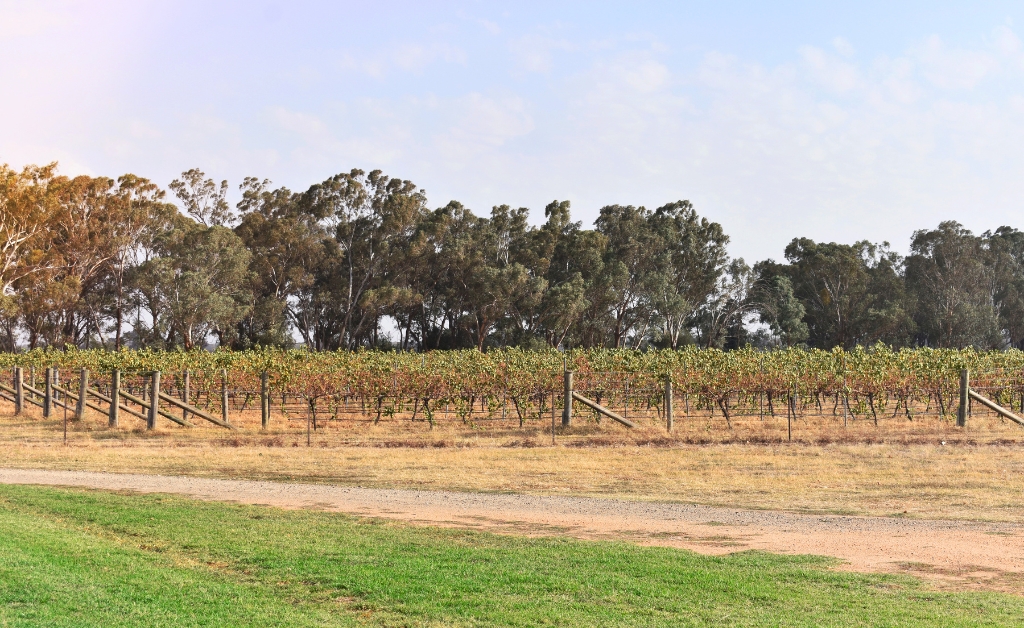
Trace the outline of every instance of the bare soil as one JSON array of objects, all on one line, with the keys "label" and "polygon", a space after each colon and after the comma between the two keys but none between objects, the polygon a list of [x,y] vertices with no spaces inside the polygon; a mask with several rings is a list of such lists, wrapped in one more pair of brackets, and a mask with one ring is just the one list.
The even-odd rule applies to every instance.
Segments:
[{"label": "bare soil", "polygon": [[893,516],[921,519],[955,519],[1024,524],[1024,448],[1013,445],[964,446],[879,444],[826,445],[682,445],[671,447],[608,446],[594,447],[509,447],[478,445],[434,447],[341,446],[314,440],[314,447],[283,445],[272,435],[246,440],[173,441],[156,432],[123,439],[73,439],[65,447],[59,439],[21,440],[0,427],[0,467],[92,471],[312,483],[379,488],[517,493],[692,503],[743,509],[776,510],[814,514]]},{"label": "bare soil", "polygon": [[111,490],[162,492],[291,508],[314,507],[425,524],[457,526],[520,534],[562,534],[591,539],[616,539],[717,553],[750,549],[835,556],[847,570],[913,573],[944,587],[997,589],[1024,594],[1024,429],[978,412],[962,429],[946,420],[886,416],[879,422],[826,417],[800,417],[789,444],[785,418],[734,417],[732,430],[718,417],[680,417],[671,436],[650,417],[636,431],[583,418],[571,429],[558,428],[554,447],[547,415],[520,427],[516,420],[467,422],[441,414],[433,430],[423,421],[356,418],[323,421],[308,434],[306,417],[274,417],[270,430],[260,430],[258,412],[233,410],[234,432],[204,424],[185,429],[166,422],[148,432],[139,421],[125,417],[120,428],[108,428],[104,417],[90,410],[83,421],[69,420],[64,439],[64,411],[42,420],[35,409],[15,418],[0,402],[0,469],[0,481],[74,485]]},{"label": "bare soil", "polygon": [[199,499],[264,505],[283,508],[315,508],[361,516],[386,518],[415,524],[449,526],[528,535],[564,535],[587,539],[619,540],[687,549],[707,554],[721,554],[747,550],[832,556],[842,561],[838,568],[852,571],[909,573],[928,579],[940,588],[972,588],[1000,590],[1024,594],[1024,524],[811,514],[715,507],[688,504],[575,497],[368,488],[277,482],[76,471],[0,469],[1,483],[70,486],[105,490],[179,494]]}]

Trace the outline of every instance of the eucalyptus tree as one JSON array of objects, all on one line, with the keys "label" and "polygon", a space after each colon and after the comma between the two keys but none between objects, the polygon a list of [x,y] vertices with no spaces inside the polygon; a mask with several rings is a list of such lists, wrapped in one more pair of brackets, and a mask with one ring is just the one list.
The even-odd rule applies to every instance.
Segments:
[{"label": "eucalyptus tree", "polygon": [[287,346],[291,344],[290,329],[298,319],[296,300],[302,291],[310,288],[315,280],[315,273],[322,263],[325,253],[325,242],[330,236],[311,214],[301,208],[298,195],[285,188],[270,189],[270,181],[249,177],[239,186],[243,196],[236,206],[241,220],[234,230],[252,254],[249,272],[250,311],[238,322],[235,346],[241,348],[252,346]]},{"label": "eucalyptus tree", "polygon": [[50,246],[51,219],[54,207],[50,184],[56,177],[56,163],[43,166],[28,166],[19,172],[4,164],[0,166],[0,320],[2,324],[2,349],[14,350],[16,346],[16,334],[20,313],[19,305],[24,292],[47,267],[45,252]]},{"label": "eucalyptus tree", "polygon": [[[212,180],[203,180],[204,174],[196,169],[183,173],[183,180],[177,180],[170,186],[185,207],[189,216],[182,215],[170,204],[150,204],[147,224],[137,235],[139,264],[132,269],[129,278],[137,311],[133,332],[135,342],[148,346],[193,348],[203,346],[210,335],[216,335],[221,346],[229,346],[236,341],[238,323],[252,308],[250,269],[252,255],[241,238],[225,225],[232,217],[224,202],[225,182],[219,191]],[[146,318],[141,315],[141,309],[148,311]]]},{"label": "eucalyptus tree", "polygon": [[596,231],[607,238],[601,282],[597,287],[600,300],[608,309],[612,322],[609,338],[613,347],[639,346],[646,337],[654,319],[655,307],[652,282],[665,262],[667,244],[662,236],[652,228],[650,211],[643,207],[612,205],[602,208],[595,223]]},{"label": "eucalyptus tree", "polygon": [[178,346],[188,349],[202,346],[211,334],[216,335],[221,346],[229,346],[234,339],[235,326],[248,312],[252,300],[248,292],[251,254],[239,237],[226,227],[216,225],[207,227],[179,214],[168,217],[168,227],[154,241],[154,255],[142,263],[132,275],[139,304],[148,310],[149,325],[140,318],[136,320],[137,336],[148,345],[169,348]]},{"label": "eucalyptus tree", "polygon": [[759,322],[767,326],[773,337],[770,341],[786,347],[798,346],[806,342],[809,336],[809,330],[805,318],[806,310],[802,302],[796,297],[791,278],[782,273],[766,271],[765,262],[760,262],[754,266],[753,272],[757,279],[750,300],[757,313]]},{"label": "eucalyptus tree", "polygon": [[571,220],[569,201],[554,201],[545,207],[543,224],[530,225],[528,209],[499,205],[480,217],[456,201],[428,211],[424,192],[408,181],[358,169],[341,173],[298,193],[250,176],[240,185],[241,199],[233,208],[228,205],[228,186],[193,168],[170,184],[181,209],[167,202],[161,189],[142,177],[62,177],[53,165],[16,170],[0,165],[0,349],[13,350],[22,339],[32,346],[89,345],[94,339],[105,346],[195,347],[215,334],[224,346],[289,345],[295,333],[313,350],[386,345],[384,320],[396,322],[399,347],[421,349],[504,346],[679,347],[692,341],[705,347],[733,348],[748,340],[748,323],[761,322],[764,345],[843,347],[874,344],[997,347],[1024,346],[1024,232],[1005,226],[977,237],[954,221],[914,233],[908,259],[867,240],[846,245],[796,238],[786,247],[784,264],[765,259],[750,269],[742,259],[729,259],[723,226],[698,215],[691,203],[679,200],[653,210],[629,205],[606,205],[591,229]]},{"label": "eucalyptus tree", "polygon": [[425,211],[426,196],[410,181],[388,177],[378,170],[368,173],[355,169],[347,173],[341,173],[309,188],[298,200],[300,208],[314,218],[328,236],[312,285],[300,291],[293,320],[308,346],[320,349],[355,348],[376,332],[388,304],[378,299],[367,299],[377,291],[378,296],[387,288],[385,280],[396,281],[392,271],[401,267],[399,256],[407,249],[407,240],[413,237]]},{"label": "eucalyptus tree", "polygon": [[734,336],[732,349],[741,344],[745,333],[746,316],[755,314],[757,305],[753,298],[755,275],[741,257],[730,261],[722,271],[716,273],[716,282],[708,291],[703,301],[694,313],[693,336],[701,348],[721,348],[726,346],[730,336]]},{"label": "eucalyptus tree", "polygon": [[1003,226],[993,231],[988,231],[981,235],[987,254],[987,259],[995,278],[994,301],[998,314],[1001,333],[1006,344],[1018,348],[1024,348],[1024,232],[1008,226]]},{"label": "eucalyptus tree", "polygon": [[35,273],[23,279],[19,299],[21,325],[27,334],[30,347],[41,343],[52,346],[84,344],[93,333],[102,336],[104,325],[102,309],[104,296],[101,287],[114,253],[109,231],[118,220],[117,189],[114,181],[104,177],[82,176],[72,178],[54,175],[46,183],[46,245],[33,250]]},{"label": "eucalyptus tree", "polygon": [[48,304],[47,318],[53,335],[47,342],[53,346],[78,345],[87,340],[91,331],[101,334],[100,310],[102,299],[99,288],[114,253],[109,230],[118,218],[117,191],[115,181],[105,177],[91,177],[82,175],[71,179],[59,178],[56,187],[57,210],[54,216],[52,233],[54,270],[47,282],[55,294],[58,288],[63,297]]},{"label": "eucalyptus tree", "polygon": [[417,276],[423,283],[418,286],[420,293],[424,295],[417,324],[424,348],[456,348],[476,345],[475,327],[482,324],[476,318],[475,305],[486,307],[487,297],[474,294],[478,288],[476,275],[481,271],[487,262],[482,244],[486,234],[486,227],[482,220],[457,201],[453,201],[434,211],[424,220],[418,235],[425,269],[429,269],[428,274]]},{"label": "eucalyptus tree", "polygon": [[182,202],[185,212],[198,222],[207,227],[228,225],[233,219],[229,204],[226,198],[229,183],[225,180],[221,181],[219,185],[212,179],[206,178],[206,174],[196,167],[182,173],[181,178],[172,181],[168,186],[178,199]]},{"label": "eucalyptus tree", "polygon": [[[91,309],[98,318],[108,321],[107,332],[113,335],[111,344],[115,350],[122,347],[124,331],[131,302],[131,288],[130,279],[134,268],[142,263],[145,248],[144,243],[153,224],[158,223],[175,209],[164,201],[165,193],[158,186],[147,179],[131,174],[127,174],[118,178],[116,188],[112,189],[107,200],[108,211],[101,227],[101,236],[105,241],[108,253],[100,275],[85,297]],[[103,326],[97,324],[97,333],[103,346],[108,345]]]},{"label": "eucalyptus tree", "polygon": [[[811,346],[823,348],[839,347],[851,348],[857,345],[869,345],[881,341],[900,346],[908,341],[913,327],[902,276],[902,259],[888,248],[887,242],[879,245],[864,241],[849,245],[830,243],[818,243],[806,238],[796,238],[784,250],[789,265],[762,266],[762,268],[775,268],[791,279],[794,292],[806,311],[804,322],[808,328],[808,341]],[[773,277],[761,276],[762,281]]]},{"label": "eucalyptus tree", "polygon": [[[563,344],[572,330],[580,321],[589,303],[585,296],[586,285],[580,265],[587,266],[588,251],[579,245],[580,223],[571,221],[569,201],[555,201],[545,207],[546,221],[538,228],[526,226],[527,210],[522,208],[516,212],[516,238],[510,238],[508,249],[516,252],[508,261],[507,274],[511,276],[512,294],[508,300],[508,312],[501,330],[500,343],[528,347],[557,347]],[[492,214],[492,221],[499,227],[506,222],[504,213]]]},{"label": "eucalyptus tree", "polygon": [[[660,256],[651,284],[653,304],[661,330],[661,334],[670,348],[677,348],[684,333],[694,326],[696,316],[703,308],[705,321],[713,321],[704,334],[707,343],[716,344],[719,328],[727,327],[732,319],[744,309],[745,298],[735,294],[748,279],[749,272],[744,265],[729,265],[727,246],[729,239],[720,224],[700,217],[689,201],[677,201],[658,208],[650,218],[652,229],[658,234],[663,247],[662,251],[649,251],[651,256]],[[722,281],[728,273],[728,281]]]},{"label": "eucalyptus tree", "polygon": [[568,201],[550,203],[545,210],[549,219],[542,230],[550,232],[553,244],[547,278],[549,287],[544,299],[544,329],[549,344],[553,346],[603,346],[610,336],[613,325],[610,305],[611,295],[604,287],[608,237],[594,230],[582,229],[582,223],[570,221]]},{"label": "eucalyptus tree", "polygon": [[548,285],[545,277],[550,261],[545,247],[547,243],[538,229],[528,224],[529,209],[525,208],[512,209],[507,205],[493,207],[490,219],[481,223],[483,236],[481,243],[486,263],[480,285],[480,298],[475,302],[478,320],[483,321],[482,313],[493,322],[490,331],[479,324],[475,326],[477,348],[482,348],[487,341],[487,334],[497,332],[497,343],[504,345],[531,346],[535,343],[544,344],[540,331],[541,304]]},{"label": "eucalyptus tree", "polygon": [[911,254],[906,261],[906,284],[916,300],[915,318],[924,343],[932,346],[993,348],[1001,345],[999,313],[995,299],[997,291],[997,278],[991,254],[984,241],[955,221],[944,221],[936,229],[915,231],[911,243]]}]

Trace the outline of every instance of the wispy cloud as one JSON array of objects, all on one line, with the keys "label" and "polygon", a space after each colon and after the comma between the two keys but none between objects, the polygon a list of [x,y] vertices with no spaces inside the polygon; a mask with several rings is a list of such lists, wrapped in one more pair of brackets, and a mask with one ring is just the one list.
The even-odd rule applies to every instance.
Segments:
[{"label": "wispy cloud", "polygon": [[372,54],[342,53],[338,62],[339,67],[344,70],[353,70],[378,79],[384,79],[395,71],[414,72],[421,72],[429,66],[439,62],[464,65],[467,59],[466,52],[459,47],[444,43],[419,44],[415,43],[404,43],[389,47],[388,51]]},{"label": "wispy cloud", "polygon": [[[164,181],[197,164],[219,179],[258,175],[298,188],[350,167],[381,168],[426,187],[434,204],[457,198],[479,211],[502,202],[539,208],[554,198],[571,199],[577,218],[589,222],[603,204],[618,202],[652,205],[689,197],[703,214],[724,224],[738,254],[750,258],[777,256],[793,235],[844,241],[865,238],[905,243],[911,231],[953,217],[978,230],[1009,222],[1022,227],[1018,210],[1024,195],[1024,44],[1012,23],[994,23],[968,35],[956,28],[891,37],[883,44],[855,33],[809,27],[764,55],[739,29],[728,38],[737,16],[723,9],[715,36],[702,36],[688,13],[668,26],[638,10],[491,9],[474,3],[463,10],[410,10],[384,21],[375,9],[288,8],[269,19],[201,5],[123,5],[117,8],[0,3],[0,51],[12,62],[0,68],[0,160],[18,164],[62,159],[66,170],[112,174],[130,170]],[[748,20],[749,33],[763,27]]]},{"label": "wispy cloud", "polygon": [[524,71],[543,73],[550,72],[554,66],[554,53],[560,51],[565,52],[574,50],[575,46],[566,39],[562,38],[557,38],[535,33],[531,33],[510,40],[508,46],[516,61],[517,68]]}]

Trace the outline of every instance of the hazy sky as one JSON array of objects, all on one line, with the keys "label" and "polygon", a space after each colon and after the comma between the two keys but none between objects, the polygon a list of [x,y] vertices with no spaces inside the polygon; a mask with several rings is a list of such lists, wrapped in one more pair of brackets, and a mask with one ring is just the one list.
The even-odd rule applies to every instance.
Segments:
[{"label": "hazy sky", "polygon": [[822,3],[296,2],[0,2],[0,161],[15,166],[59,160],[64,174],[140,174],[165,185],[185,168],[197,167],[235,186],[249,174],[298,190],[342,170],[379,168],[426,188],[432,208],[456,199],[483,215],[496,203],[530,207],[537,223],[551,199],[571,199],[574,216],[589,225],[600,207],[610,203],[657,205],[689,198],[701,214],[724,224],[736,256],[780,259],[785,244],[796,235],[827,241],[887,240],[904,252],[912,231],[952,218],[979,232],[1005,224],[1024,228],[1024,3],[853,3],[841,9]]}]

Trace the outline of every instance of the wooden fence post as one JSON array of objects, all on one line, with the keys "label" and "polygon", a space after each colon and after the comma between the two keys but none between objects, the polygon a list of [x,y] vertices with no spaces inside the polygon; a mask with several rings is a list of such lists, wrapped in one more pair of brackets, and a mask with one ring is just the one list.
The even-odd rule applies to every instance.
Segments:
[{"label": "wooden fence post", "polygon": [[53,371],[52,367],[48,367],[45,372],[44,395],[42,414],[43,414],[43,418],[50,418],[52,407],[52,399],[53,395],[52,384]]},{"label": "wooden fence post", "polygon": [[85,367],[80,370],[79,395],[75,415],[75,420],[80,421],[84,419],[88,390],[89,372]]},{"label": "wooden fence post", "polygon": [[562,426],[571,426],[573,400],[572,396],[573,390],[573,372],[566,370],[564,373],[564,407],[562,419]]},{"label": "wooden fence post", "polygon": [[157,424],[157,418],[159,415],[160,375],[160,371],[153,371],[151,375],[151,397],[149,401],[150,407],[147,422],[147,429],[155,429]]},{"label": "wooden fence post", "polygon": [[666,426],[668,433],[673,430],[674,417],[673,416],[673,386],[671,376],[670,374],[666,379],[665,384],[665,406]]},{"label": "wooden fence post", "polygon": [[15,367],[14,372],[15,405],[15,415],[19,415],[23,412],[24,406],[23,372],[21,367]]},{"label": "wooden fence post", "polygon": [[969,401],[968,397],[969,385],[969,374],[968,369],[961,369],[960,376],[960,403],[957,415],[957,426],[965,428]]},{"label": "wooden fence post", "polygon": [[263,430],[268,429],[270,416],[269,378],[268,372],[263,370],[261,377],[261,426]]},{"label": "wooden fence post", "polygon": [[118,427],[119,419],[120,378],[120,371],[116,369],[112,371],[111,380],[111,387],[110,394],[111,400],[108,417],[108,426],[114,428]]},{"label": "wooden fence post", "polygon": [[221,403],[222,401],[222,418],[225,423],[229,423],[228,387],[227,374],[226,369],[222,369],[222,384],[221,388],[222,396]]}]

